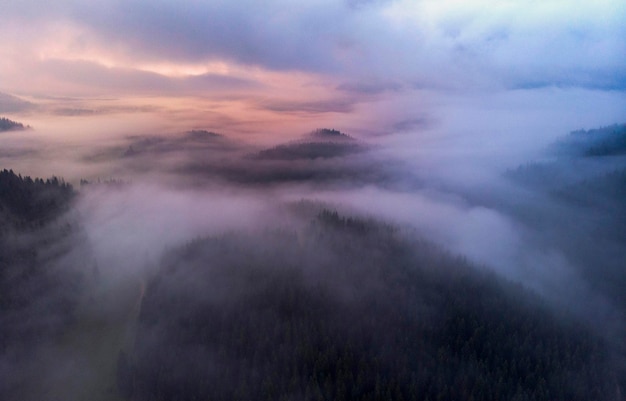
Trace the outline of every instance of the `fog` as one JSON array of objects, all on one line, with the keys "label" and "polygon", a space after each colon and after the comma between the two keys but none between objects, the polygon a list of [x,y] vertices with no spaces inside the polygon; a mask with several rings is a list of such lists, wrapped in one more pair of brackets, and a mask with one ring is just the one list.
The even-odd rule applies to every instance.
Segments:
[{"label": "fog", "polygon": [[[146,337],[145,344],[170,338],[166,328],[152,327],[149,336],[143,328],[142,304],[152,305],[161,281],[168,276],[175,294],[196,294],[199,300],[221,292],[247,295],[248,285],[213,272],[217,266],[259,258],[270,279],[283,264],[303,269],[305,288],[321,280],[340,301],[386,296],[385,284],[377,283],[368,261],[355,260],[364,265],[362,272],[331,270],[346,263],[341,249],[359,248],[361,240],[336,234],[336,244],[323,242],[311,234],[311,222],[324,210],[336,211],[343,217],[399,230],[389,236],[414,243],[415,259],[437,271],[437,252],[466,262],[468,271],[491,272],[506,285],[520,285],[558,321],[574,321],[609,345],[609,367],[617,372],[607,378],[610,397],[623,393],[625,306],[622,290],[625,254],[623,204],[609,196],[606,204],[595,200],[571,201],[571,196],[586,196],[584,184],[626,167],[618,156],[590,160],[558,157],[550,148],[573,130],[597,128],[624,122],[625,98],[619,93],[550,89],[489,94],[444,95],[378,104],[377,122],[370,122],[366,104],[360,116],[338,116],[336,127],[349,137],[327,130],[315,137],[318,126],[303,122],[292,134],[241,134],[254,126],[253,120],[231,133],[227,126],[203,127],[150,110],[99,115],[7,113],[10,118],[32,125],[32,130],[0,132],[0,166],[31,177],[63,177],[78,191],[67,207],[50,222],[28,230],[11,227],[10,207],[2,217],[8,222],[2,239],[10,265],[25,248],[41,249],[33,261],[72,283],[58,291],[71,291],[76,308],[68,322],[50,330],[49,339],[26,351],[21,344],[8,344],[2,350],[1,375],[10,379],[0,389],[10,397],[49,399],[130,399],[142,389],[126,390],[117,356],[120,351],[143,356],[135,331]],[[37,282],[24,292],[36,300],[16,310],[34,320],[34,325],[55,326],[42,321],[45,306],[59,299],[56,291],[37,299]],[[557,184],[530,185],[523,166],[563,170]],[[420,316],[439,315],[439,306],[420,299]],[[234,256],[209,253],[215,239],[227,249],[239,249]],[[3,324],[14,324],[15,316],[3,312]],[[177,269],[187,259],[196,273]],[[98,332],[105,333],[94,345],[86,345]],[[386,239],[364,252],[390,252],[378,248]],[[188,256],[186,250],[196,247],[202,256]],[[43,379],[35,380],[26,372],[34,370]],[[572,186],[575,195],[558,195]],[[213,301],[229,310],[229,301]],[[55,308],[46,318],[63,314]],[[213,267],[201,267],[206,256]],[[604,192],[596,190],[597,199],[604,199]],[[544,175],[529,177],[542,183]],[[67,226],[65,237],[55,234]],[[163,276],[171,264],[174,274]],[[438,274],[449,274],[444,266]]]},{"label": "fog", "polygon": [[626,24],[624,1],[359,0],[161,1],[7,0],[2,7],[0,62],[0,399],[5,400],[390,400],[622,400],[626,387],[626,207]]}]

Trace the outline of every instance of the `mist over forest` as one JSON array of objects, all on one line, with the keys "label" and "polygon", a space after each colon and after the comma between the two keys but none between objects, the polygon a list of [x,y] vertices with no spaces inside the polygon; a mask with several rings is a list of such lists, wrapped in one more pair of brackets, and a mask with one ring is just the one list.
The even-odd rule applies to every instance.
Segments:
[{"label": "mist over forest", "polygon": [[[319,128],[271,146],[248,143],[221,133],[198,129],[167,135],[135,134],[82,148],[73,157],[89,173],[70,183],[61,177],[34,178],[8,168],[0,171],[1,314],[1,399],[87,399],[122,400],[193,399],[415,399],[618,400],[626,383],[625,333],[626,187],[626,125],[618,124],[564,134],[524,164],[510,166],[470,186],[430,175],[383,143],[360,139],[335,129]],[[6,149],[21,147],[25,137],[1,137]],[[7,167],[16,156],[7,151],[1,158]],[[18,157],[38,157],[35,149]]]},{"label": "mist over forest", "polygon": [[412,0],[207,0],[159,1],[11,0],[2,2],[0,36],[0,401],[388,400],[449,401],[624,401],[626,392],[626,23],[626,3],[619,0],[574,1]]}]

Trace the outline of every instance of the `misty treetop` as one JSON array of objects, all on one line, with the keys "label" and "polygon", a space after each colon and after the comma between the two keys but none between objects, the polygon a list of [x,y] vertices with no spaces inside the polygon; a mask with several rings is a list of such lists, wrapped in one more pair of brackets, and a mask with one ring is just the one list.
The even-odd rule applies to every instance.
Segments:
[{"label": "misty treetop", "polygon": [[22,123],[16,122],[4,117],[0,117],[0,132],[5,131],[19,130],[23,130],[29,128],[28,126],[25,127]]},{"label": "misty treetop", "polygon": [[6,218],[13,220],[20,224],[41,224],[54,217],[68,208],[75,195],[73,187],[62,179],[55,177],[45,179],[39,178],[32,179],[28,176],[23,177],[10,170],[5,169],[0,172],[0,213],[5,214]]},{"label": "misty treetop", "polygon": [[191,140],[195,140],[204,141],[217,139],[225,137],[220,134],[210,131],[199,129],[195,129],[186,132],[185,134],[187,138]]},{"label": "misty treetop", "polygon": [[335,129],[325,128],[320,128],[310,132],[309,136],[313,138],[331,141],[352,141],[355,139],[347,134]]},{"label": "misty treetop", "polygon": [[288,160],[311,159],[323,159],[343,157],[366,151],[369,147],[364,143],[357,141],[352,137],[335,129],[321,128],[313,131],[299,140],[292,142],[278,145],[268,149],[261,150],[253,156],[257,160]]},{"label": "misty treetop", "polygon": [[626,124],[622,123],[594,129],[572,131],[570,135],[557,142],[553,147],[556,151],[588,157],[596,157],[622,155],[626,154]]}]

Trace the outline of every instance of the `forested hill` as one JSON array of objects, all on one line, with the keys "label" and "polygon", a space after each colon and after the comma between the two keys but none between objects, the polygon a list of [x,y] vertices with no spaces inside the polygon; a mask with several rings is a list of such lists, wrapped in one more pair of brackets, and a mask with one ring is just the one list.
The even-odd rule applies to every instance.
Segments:
[{"label": "forested hill", "polygon": [[546,192],[569,202],[594,209],[601,208],[616,211],[621,214],[625,212],[626,170],[626,124],[617,124],[601,128],[575,131],[555,142],[547,149],[544,160],[527,163],[507,172],[507,177],[530,188]]},{"label": "forested hill", "polygon": [[561,153],[591,157],[622,155],[626,154],[626,124],[615,124],[609,126],[587,130],[579,130],[571,132],[568,136],[562,139],[553,146],[556,151]]},{"label": "forested hill", "polygon": [[37,178],[33,179],[28,176],[23,177],[10,170],[5,169],[0,172],[0,217],[16,224],[23,225],[43,224],[68,208],[75,193],[71,185],[56,177],[45,179]]},{"label": "forested hill", "polygon": [[626,273],[624,269],[626,257],[626,124],[616,124],[595,129],[574,131],[551,145],[540,160],[525,164],[507,172],[506,177],[540,197],[532,199],[518,199],[502,207],[517,216],[523,224],[532,226],[549,246],[559,249],[598,291],[613,301],[626,317]]},{"label": "forested hill", "polygon": [[167,255],[158,274],[147,284],[133,355],[120,355],[119,388],[134,401],[168,399],[273,400],[609,400],[616,386],[605,345],[587,329],[552,313],[533,295],[446,253],[424,241],[413,240],[392,227],[357,218],[346,218],[333,211],[323,210],[302,232],[268,231],[261,237],[244,233],[199,239]]},{"label": "forested hill", "polygon": [[271,148],[262,150],[252,157],[261,160],[286,160],[291,161],[309,159],[322,159],[339,158],[353,154],[360,153],[368,150],[367,145],[358,141],[346,134],[334,129],[317,129],[299,140],[291,143],[281,144]]},{"label": "forested hill", "polygon": [[323,142],[302,142],[280,145],[260,151],[254,158],[260,160],[286,160],[323,159],[338,158],[354,154],[363,152],[367,149],[365,145],[354,142]]},{"label": "forested hill", "polygon": [[4,117],[0,117],[0,132],[4,131],[17,130],[22,130],[28,128],[23,125],[23,124],[9,119]]},{"label": "forested hill", "polygon": [[318,140],[337,141],[352,141],[355,139],[350,136],[335,129],[321,128],[322,129],[317,129],[310,133],[308,137],[314,138]]}]

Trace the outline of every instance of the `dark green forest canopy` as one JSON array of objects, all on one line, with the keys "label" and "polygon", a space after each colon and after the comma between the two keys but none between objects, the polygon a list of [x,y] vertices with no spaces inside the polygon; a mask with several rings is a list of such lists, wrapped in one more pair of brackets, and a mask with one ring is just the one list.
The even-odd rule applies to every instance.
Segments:
[{"label": "dark green forest canopy", "polygon": [[120,356],[120,388],[134,400],[180,399],[263,400],[292,399],[315,400],[331,399],[340,400],[426,399],[431,400],[576,400],[605,399],[616,388],[605,344],[587,329],[571,320],[551,314],[536,296],[448,254],[429,243],[408,237],[393,227],[357,218],[346,218],[333,211],[324,210],[301,231],[280,230],[263,232],[263,241],[248,233],[198,239],[166,256],[158,273],[149,283],[144,297],[134,353]]}]

